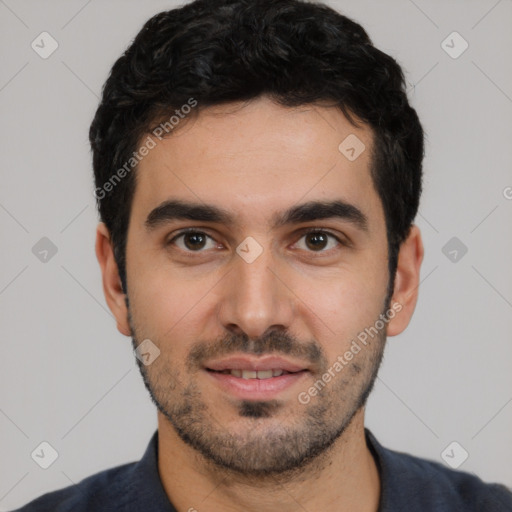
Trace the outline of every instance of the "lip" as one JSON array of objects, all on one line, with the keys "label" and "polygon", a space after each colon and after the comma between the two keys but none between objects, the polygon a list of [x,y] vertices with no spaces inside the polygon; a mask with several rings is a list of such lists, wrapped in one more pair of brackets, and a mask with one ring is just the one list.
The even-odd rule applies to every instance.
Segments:
[{"label": "lip", "polygon": [[[304,364],[288,360],[278,356],[269,356],[258,358],[252,358],[245,356],[233,356],[226,358],[212,361],[204,365],[205,369],[220,371],[235,369],[240,370],[251,370],[253,371],[279,369],[289,372],[299,372],[302,370],[308,370],[308,367]],[[276,376],[271,379],[277,378]]]},{"label": "lip", "polygon": [[[233,396],[240,399],[253,400],[268,400],[276,397],[281,393],[303,380],[310,372],[307,370],[297,371],[294,373],[288,373],[278,376],[265,379],[246,379],[229,374],[221,373],[205,369],[204,372],[210,379],[224,391]],[[245,366],[244,369],[251,369]],[[268,368],[258,368],[261,369],[270,369]]]}]

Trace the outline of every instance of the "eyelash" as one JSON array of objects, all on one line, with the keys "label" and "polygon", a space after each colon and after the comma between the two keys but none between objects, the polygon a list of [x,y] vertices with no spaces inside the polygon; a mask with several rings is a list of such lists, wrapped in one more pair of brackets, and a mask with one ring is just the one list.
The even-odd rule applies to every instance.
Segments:
[{"label": "eyelash", "polygon": [[[300,240],[305,236],[309,234],[325,234],[332,238],[336,240],[340,246],[347,247],[349,244],[332,233],[328,230],[320,228],[310,228],[301,232]],[[180,231],[172,238],[165,245],[173,245],[177,239],[184,235],[192,233],[195,234],[200,234],[204,235],[212,240],[215,240],[211,236],[197,228],[187,228]],[[327,254],[336,248],[332,248],[334,249],[315,251],[307,251],[313,254]],[[201,250],[196,251],[180,249],[188,253],[193,254],[195,253],[200,254],[207,251]]]}]

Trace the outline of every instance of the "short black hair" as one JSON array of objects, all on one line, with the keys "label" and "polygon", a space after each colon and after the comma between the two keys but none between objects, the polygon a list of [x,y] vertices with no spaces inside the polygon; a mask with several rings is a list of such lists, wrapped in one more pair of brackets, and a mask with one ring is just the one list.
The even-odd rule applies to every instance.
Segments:
[{"label": "short black hair", "polygon": [[185,105],[195,103],[193,115],[210,106],[267,96],[279,105],[293,107],[308,104],[329,104],[337,106],[355,127],[362,122],[370,127],[373,135],[371,176],[385,213],[388,247],[388,265],[390,276],[388,300],[392,294],[400,244],[407,238],[418,208],[422,185],[422,162],[424,154],[424,133],[416,112],[408,103],[404,75],[400,66],[393,58],[374,47],[367,33],[359,24],[323,4],[297,0],[197,0],[181,7],[159,13],[148,20],[124,53],[115,63],[103,88],[101,101],[90,128],[89,138],[92,150],[97,202],[100,217],[109,230],[122,285],[126,294],[126,243],[132,201],[136,183],[136,150],[155,124]]}]

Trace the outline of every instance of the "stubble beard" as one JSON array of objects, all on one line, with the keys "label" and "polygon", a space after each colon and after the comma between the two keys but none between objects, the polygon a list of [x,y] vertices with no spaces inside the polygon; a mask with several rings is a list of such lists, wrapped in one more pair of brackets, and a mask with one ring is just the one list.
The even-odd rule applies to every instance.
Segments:
[{"label": "stubble beard", "polygon": [[[188,373],[186,378],[177,369],[166,366],[164,357],[160,357],[148,367],[137,360],[144,383],[154,404],[169,422],[183,442],[195,449],[212,469],[221,470],[236,477],[255,479],[278,478],[283,482],[294,479],[306,472],[317,471],[327,464],[329,451],[347,429],[357,412],[363,408],[373,387],[382,359],[386,336],[385,327],[326,386],[318,390],[318,394],[308,404],[292,405],[297,413],[293,419],[286,413],[287,403],[277,399],[264,401],[239,400],[235,402],[237,420],[243,419],[243,427],[231,432],[229,426],[215,419],[215,404],[207,404],[202,398],[194,373]],[[314,377],[315,383],[329,367],[320,346],[314,341],[307,345],[298,343],[285,334],[273,332],[256,343],[243,336],[228,336],[222,353],[244,352],[254,354],[277,352],[281,354],[309,354],[320,363],[321,370]],[[197,344],[195,356],[209,354],[211,346],[218,354],[219,343],[214,344]],[[135,330],[130,316],[133,348],[138,347],[140,338]]]}]

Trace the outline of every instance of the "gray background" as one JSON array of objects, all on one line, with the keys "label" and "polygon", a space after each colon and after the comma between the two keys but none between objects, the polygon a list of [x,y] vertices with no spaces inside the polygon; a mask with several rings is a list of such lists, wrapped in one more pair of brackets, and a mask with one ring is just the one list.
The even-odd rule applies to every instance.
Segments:
[{"label": "gray background", "polygon": [[[1,232],[0,303],[2,334],[0,381],[0,511],[15,508],[43,493],[68,485],[107,467],[139,459],[156,425],[156,415],[135,363],[129,339],[119,334],[104,300],[94,249],[96,217],[87,134],[101,89],[112,64],[151,15],[178,4],[170,1],[0,1],[1,74],[0,83],[1,160],[0,219]],[[512,322],[512,199],[512,151],[512,0],[453,1],[399,0],[385,2],[349,0],[329,3],[364,26],[377,47],[395,57],[406,71],[410,98],[426,129],[425,189],[417,221],[423,234],[426,251],[416,314],[405,334],[389,339],[384,364],[368,407],[367,424],[384,445],[445,463],[440,454],[455,440],[470,454],[459,469],[474,472],[485,480],[512,484]],[[60,454],[54,464],[44,471],[29,456],[42,441],[48,441]],[[42,31],[48,31],[60,46],[48,59],[42,59],[30,46]],[[456,60],[447,54],[440,43],[456,30],[470,45]],[[59,251],[42,263],[31,250],[42,237],[48,237]],[[441,250],[453,236],[469,249],[454,263]],[[461,48],[460,41],[448,41],[453,51]],[[460,448],[456,448],[451,459],[460,458]]]}]

